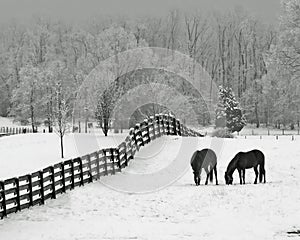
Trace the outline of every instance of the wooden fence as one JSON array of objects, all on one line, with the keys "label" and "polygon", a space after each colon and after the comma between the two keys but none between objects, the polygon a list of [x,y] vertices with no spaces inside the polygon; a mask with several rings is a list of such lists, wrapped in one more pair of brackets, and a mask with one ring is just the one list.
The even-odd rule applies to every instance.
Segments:
[{"label": "wooden fence", "polygon": [[135,153],[143,146],[156,139],[164,135],[194,136],[202,137],[203,135],[182,125],[179,120],[169,115],[165,115],[159,114],[146,120],[130,129],[129,134],[123,142],[116,148],[103,149],[87,155],[58,163],[33,173],[22,176],[0,181],[0,215],[1,219],[9,214],[37,205],[44,204],[47,199],[55,199],[57,195],[73,189],[78,186],[83,186],[96,180],[103,176],[112,175],[128,166],[129,161],[134,158]]},{"label": "wooden fence", "polygon": [[10,135],[20,134],[27,133],[31,133],[33,132],[31,128],[25,127],[0,127],[0,134],[5,136]]}]

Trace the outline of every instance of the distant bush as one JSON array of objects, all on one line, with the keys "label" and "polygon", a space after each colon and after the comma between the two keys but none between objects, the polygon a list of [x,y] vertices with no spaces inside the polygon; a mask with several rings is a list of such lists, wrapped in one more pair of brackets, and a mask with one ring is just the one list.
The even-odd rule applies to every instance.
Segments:
[{"label": "distant bush", "polygon": [[228,129],[224,128],[219,128],[215,129],[212,133],[212,137],[225,138],[234,138],[234,137],[230,131]]}]

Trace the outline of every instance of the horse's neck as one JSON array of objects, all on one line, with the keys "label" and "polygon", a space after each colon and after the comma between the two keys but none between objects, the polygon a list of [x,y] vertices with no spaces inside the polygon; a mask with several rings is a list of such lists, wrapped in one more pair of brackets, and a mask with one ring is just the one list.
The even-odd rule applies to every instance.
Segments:
[{"label": "horse's neck", "polygon": [[228,173],[231,174],[234,172],[237,167],[236,168],[237,162],[238,159],[235,157],[229,164],[227,170]]}]

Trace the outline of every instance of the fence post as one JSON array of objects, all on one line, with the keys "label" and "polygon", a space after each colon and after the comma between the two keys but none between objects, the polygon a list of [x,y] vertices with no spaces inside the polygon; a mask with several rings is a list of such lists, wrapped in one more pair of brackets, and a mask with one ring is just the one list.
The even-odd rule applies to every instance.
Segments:
[{"label": "fence post", "polygon": [[75,186],[74,180],[75,182],[74,173],[74,164],[73,160],[70,161],[71,169],[71,186],[70,190],[72,190],[76,187]]},{"label": "fence post", "polygon": [[162,125],[162,130],[164,136],[166,133],[166,126],[165,115],[161,115],[161,119],[162,117],[161,121]]},{"label": "fence post", "polygon": [[127,145],[126,142],[121,143],[125,146],[123,146],[124,148],[125,153],[124,151],[125,164],[125,167],[129,166],[128,165],[127,149]]},{"label": "fence post", "polygon": [[[119,170],[121,171],[122,167],[121,166],[121,162],[119,148],[116,148],[115,151],[117,155],[116,155],[118,163]],[[126,153],[125,154],[126,156]]]},{"label": "fence post", "polygon": [[173,134],[176,135],[177,135],[177,125],[176,118],[174,117],[172,118],[173,126]]},{"label": "fence post", "polygon": [[113,171],[113,175],[115,175],[115,170],[114,157],[113,148],[110,148],[109,150],[111,155],[111,159]]},{"label": "fence post", "polygon": [[[99,155],[100,151],[98,152],[96,152],[96,162],[97,176],[97,180],[100,179],[100,163],[99,165],[100,160]],[[106,156],[105,158],[105,167],[106,165]],[[105,151],[103,151],[103,152],[105,156]]]},{"label": "fence post", "polygon": [[43,171],[39,171],[39,175],[40,187],[41,200],[41,204],[44,204],[44,191],[43,176]]},{"label": "fence post", "polygon": [[[132,139],[130,136],[126,138],[125,141],[126,145],[126,149],[127,161],[131,159],[133,159],[133,153],[134,155],[132,148]],[[128,147],[129,152],[130,150],[130,158],[128,158],[127,151],[127,145]],[[128,145],[127,144],[128,142]]]},{"label": "fence post", "polygon": [[101,150],[103,151],[105,164],[105,175],[107,176],[108,175],[107,162],[106,150],[105,149]]},{"label": "fence post", "polygon": [[177,118],[176,120],[178,127],[178,135],[181,136],[182,136],[181,129],[181,124],[179,120]]},{"label": "fence post", "polygon": [[[89,172],[89,177],[90,175],[89,181],[90,183],[93,182],[92,170],[91,165],[90,155],[88,153],[87,157]],[[98,153],[97,154],[98,156]]]},{"label": "fence post", "polygon": [[80,177],[80,186],[84,186],[83,175],[83,171],[82,160],[83,159],[79,158],[79,163]]},{"label": "fence post", "polygon": [[147,133],[147,137],[146,144],[150,143],[151,139],[150,136],[149,123],[148,119],[146,119],[144,120],[145,124]]},{"label": "fence post", "polygon": [[170,129],[170,116],[169,115],[165,115],[165,119],[167,123],[167,135],[170,135],[171,134]]},{"label": "fence post", "polygon": [[52,165],[50,168],[51,174],[52,188],[52,194],[51,198],[54,199],[56,199],[56,194],[55,185],[55,181],[54,168]]},{"label": "fence post", "polygon": [[159,138],[161,136],[160,125],[160,120],[159,115],[156,114],[155,117],[155,121],[157,125],[158,134],[157,134]]},{"label": "fence post", "polygon": [[32,178],[31,174],[29,174],[27,175],[28,181],[29,195],[29,205],[32,206],[33,204],[32,188]]},{"label": "fence post", "polygon": [[135,132],[135,128],[134,128],[130,130],[129,134],[133,136],[133,139],[136,146],[137,150],[139,150],[139,146],[137,141],[137,137]]},{"label": "fence post", "polygon": [[6,203],[5,192],[5,188],[4,183],[2,180],[0,183],[0,188],[1,188],[0,192],[2,200],[3,216],[2,218],[7,216],[6,209]]},{"label": "fence post", "polygon": [[135,126],[138,128],[138,132],[140,137],[141,145],[144,146],[144,142],[143,137],[141,124],[140,126],[139,124]]},{"label": "fence post", "polygon": [[64,163],[62,162],[61,161],[60,166],[62,174],[62,183],[63,187],[62,188],[62,192],[65,193],[66,192],[65,183],[65,174]]},{"label": "fence post", "polygon": [[[150,117],[152,126],[153,140],[156,139],[155,124],[155,118],[152,116]],[[150,140],[151,142],[151,139]]]}]

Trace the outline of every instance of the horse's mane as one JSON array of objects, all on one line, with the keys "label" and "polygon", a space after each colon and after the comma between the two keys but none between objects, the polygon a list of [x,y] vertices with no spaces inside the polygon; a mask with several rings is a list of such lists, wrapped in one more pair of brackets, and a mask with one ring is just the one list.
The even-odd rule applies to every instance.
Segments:
[{"label": "horse's mane", "polygon": [[229,163],[227,167],[227,170],[225,170],[229,173],[232,173],[236,168],[236,164],[238,160],[238,155],[237,153],[234,157]]}]

